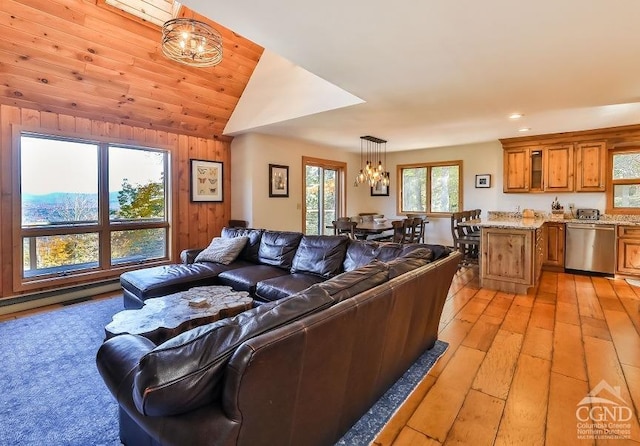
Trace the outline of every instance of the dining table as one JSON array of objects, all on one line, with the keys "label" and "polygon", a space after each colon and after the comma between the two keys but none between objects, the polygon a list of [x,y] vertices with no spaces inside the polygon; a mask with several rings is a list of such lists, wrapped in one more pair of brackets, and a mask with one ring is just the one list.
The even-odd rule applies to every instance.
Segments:
[{"label": "dining table", "polygon": [[[366,239],[370,235],[379,235],[385,231],[392,230],[393,226],[390,219],[382,223],[377,223],[373,221],[362,222],[358,222],[356,227],[354,229],[354,233],[357,239]],[[333,229],[333,225],[327,225],[326,228],[329,229]]]},{"label": "dining table", "polygon": [[385,231],[393,229],[393,226],[390,220],[386,220],[386,221],[382,223],[378,223],[371,221],[363,222],[359,222],[354,229],[354,232],[363,234],[367,235],[374,234],[379,234]]}]

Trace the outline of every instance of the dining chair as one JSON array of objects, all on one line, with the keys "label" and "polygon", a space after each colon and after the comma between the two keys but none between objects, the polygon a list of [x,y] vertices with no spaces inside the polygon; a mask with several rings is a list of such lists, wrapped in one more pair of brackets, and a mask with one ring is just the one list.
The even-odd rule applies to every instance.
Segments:
[{"label": "dining chair", "polygon": [[425,243],[425,231],[426,223],[425,216],[421,214],[406,214],[406,218],[413,218],[413,232],[412,243]]},{"label": "dining chair", "polygon": [[229,227],[237,227],[246,228],[247,226],[247,221],[243,220],[240,220],[232,219],[230,220],[229,221]]},{"label": "dining chair", "polygon": [[412,243],[412,231],[413,219],[404,219],[402,220],[395,220],[391,222],[393,229],[393,235],[391,241],[395,243],[399,243],[403,244],[408,243]]},{"label": "dining chair", "polygon": [[333,221],[334,235],[346,235],[350,238],[356,240],[355,231],[355,227],[357,226],[357,222],[349,221]]}]

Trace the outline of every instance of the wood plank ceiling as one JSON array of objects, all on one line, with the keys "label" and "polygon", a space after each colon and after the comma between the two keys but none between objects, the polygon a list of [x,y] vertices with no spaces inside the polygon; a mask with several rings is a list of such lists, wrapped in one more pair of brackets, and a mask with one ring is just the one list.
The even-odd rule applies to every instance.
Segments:
[{"label": "wood plank ceiling", "polygon": [[241,95],[262,53],[263,48],[183,6],[179,16],[196,18],[211,24],[223,36],[224,59],[218,66],[209,68],[193,68],[165,59],[160,46],[161,31],[159,26],[144,21],[104,4],[104,0],[0,0],[0,34],[0,103],[43,111],[48,111],[98,120],[207,138],[219,138]]}]

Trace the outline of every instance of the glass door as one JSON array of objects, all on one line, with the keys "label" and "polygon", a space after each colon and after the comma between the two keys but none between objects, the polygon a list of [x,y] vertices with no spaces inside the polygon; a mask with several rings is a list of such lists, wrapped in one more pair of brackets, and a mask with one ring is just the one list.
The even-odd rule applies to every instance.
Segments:
[{"label": "glass door", "polygon": [[344,190],[342,183],[344,168],[341,163],[319,160],[308,160],[303,160],[305,176],[304,181],[304,198],[305,202],[304,217],[304,232],[308,235],[333,234],[331,223],[343,214]]}]

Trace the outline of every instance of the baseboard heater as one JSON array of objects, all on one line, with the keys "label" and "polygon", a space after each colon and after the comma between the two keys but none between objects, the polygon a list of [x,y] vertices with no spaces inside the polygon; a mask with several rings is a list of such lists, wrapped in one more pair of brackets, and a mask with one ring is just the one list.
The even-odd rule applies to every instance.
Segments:
[{"label": "baseboard heater", "polygon": [[29,310],[40,307],[79,300],[97,295],[116,291],[120,290],[120,286],[119,279],[111,279],[111,280],[75,286],[66,288],[16,296],[10,298],[0,299],[0,315],[2,315]]}]

